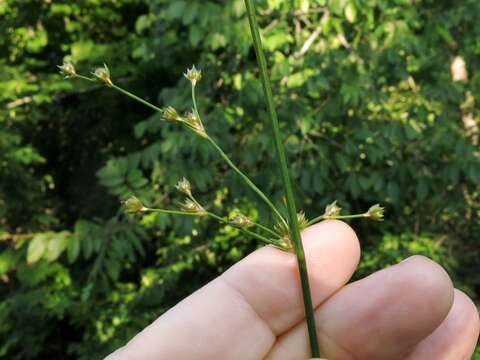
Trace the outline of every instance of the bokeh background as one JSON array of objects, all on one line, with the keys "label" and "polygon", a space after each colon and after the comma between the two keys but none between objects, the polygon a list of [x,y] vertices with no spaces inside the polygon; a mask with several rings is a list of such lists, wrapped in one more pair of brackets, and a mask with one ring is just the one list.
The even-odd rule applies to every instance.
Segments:
[{"label": "bokeh background", "polygon": [[[172,105],[181,110],[190,110],[189,85],[181,74],[194,63],[205,73],[198,87],[199,106],[209,133],[277,204],[282,205],[282,191],[242,0],[8,0],[0,2],[0,353],[2,359],[101,359],[185,296],[209,281],[259,245],[230,228],[206,219],[198,220],[151,214],[142,217],[122,214],[119,201],[133,193],[149,205],[175,208],[180,198],[173,186],[182,175],[190,179],[200,199],[213,210],[226,216],[236,209],[257,219],[272,220],[268,211],[203,140],[180,128],[161,121],[161,115],[99,84],[62,79],[55,67],[65,59],[73,60],[79,72],[87,74],[104,62],[109,65],[113,81],[160,106]],[[425,254],[443,265],[459,287],[478,303],[480,292],[480,188],[479,115],[480,83],[480,2],[476,0],[257,0],[261,25],[299,208],[311,217],[322,213],[325,205],[337,199],[346,212],[361,212],[378,201],[387,207],[384,223],[354,222],[364,250],[356,279],[413,254]]]}]

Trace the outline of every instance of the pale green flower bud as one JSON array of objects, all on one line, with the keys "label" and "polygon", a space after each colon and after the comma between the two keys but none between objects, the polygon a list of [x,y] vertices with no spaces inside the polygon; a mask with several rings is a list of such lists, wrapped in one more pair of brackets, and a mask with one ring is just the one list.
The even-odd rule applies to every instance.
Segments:
[{"label": "pale green flower bud", "polygon": [[123,205],[126,213],[133,213],[142,212],[146,210],[146,208],[143,204],[138,198],[134,196],[130,196],[128,199],[123,202]]},{"label": "pale green flower bud", "polygon": [[182,117],[178,114],[177,110],[171,106],[169,106],[163,109],[163,118],[167,121],[172,122],[176,122],[183,121]]},{"label": "pale green flower bud", "polygon": [[237,227],[241,228],[245,228],[250,226],[253,224],[251,220],[249,218],[242,214],[238,214],[231,219],[231,224]]},{"label": "pale green flower bud", "polygon": [[376,204],[372,206],[371,206],[367,212],[365,213],[365,217],[367,217],[373,220],[380,221],[382,221],[384,217],[384,208],[379,205],[380,204]]},{"label": "pale green flower bud", "polygon": [[106,64],[103,65],[105,66],[97,68],[93,73],[93,74],[98,80],[102,82],[106,85],[108,86],[112,86],[113,84],[110,77],[110,72]]},{"label": "pale green flower bud", "polygon": [[[290,233],[288,225],[287,225],[283,222],[278,222],[274,227],[275,231],[280,234],[282,238],[290,239]],[[297,221],[299,228],[300,231],[308,227],[308,221],[304,212],[302,211],[298,213],[297,214]]]},{"label": "pale green flower bud", "polygon": [[304,212],[303,211],[299,211],[301,212],[297,213],[297,220],[300,232],[301,231],[308,227],[308,221]]},{"label": "pale green flower bud", "polygon": [[194,111],[192,111],[185,114],[185,121],[190,127],[194,129],[196,133],[203,137],[206,137],[207,135],[204,127],[203,124]]},{"label": "pale green flower bud", "polygon": [[189,181],[184,177],[176,184],[176,189],[181,192],[187,195],[191,196],[191,185]]},{"label": "pale green flower bud", "polygon": [[183,210],[187,212],[196,213],[205,213],[205,209],[200,205],[190,199],[184,199],[186,200],[182,203],[180,205]]},{"label": "pale green flower bud", "polygon": [[61,75],[62,73],[65,77],[66,78],[73,78],[77,76],[75,68],[71,61],[64,61],[62,65],[58,65],[56,66],[60,69]]},{"label": "pale green flower bud", "polygon": [[186,78],[191,82],[192,86],[196,86],[196,83],[201,80],[202,76],[202,74],[200,70],[196,69],[195,65],[193,65],[191,69],[187,69],[187,71],[188,72],[184,73],[185,78]]},{"label": "pale green flower bud", "polygon": [[336,200],[330,204],[327,205],[323,216],[328,219],[329,218],[334,218],[340,215],[341,211],[341,208],[337,205],[337,201]]}]

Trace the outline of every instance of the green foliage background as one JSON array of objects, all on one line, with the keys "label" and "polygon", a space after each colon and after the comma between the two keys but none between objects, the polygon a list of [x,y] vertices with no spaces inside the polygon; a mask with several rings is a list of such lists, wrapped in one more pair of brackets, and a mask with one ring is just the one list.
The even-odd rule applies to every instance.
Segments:
[{"label": "green foliage background", "polygon": [[[212,222],[150,214],[139,219],[119,212],[119,201],[132,192],[149,204],[173,208],[179,199],[173,186],[184,174],[193,183],[202,201],[226,215],[237,208],[254,217],[270,218],[268,212],[203,140],[160,120],[159,115],[99,85],[63,80],[54,67],[69,57],[84,74],[106,61],[115,82],[161,106],[172,105],[183,110],[189,110],[189,86],[181,74],[194,63],[205,72],[199,87],[199,105],[209,132],[266,193],[281,205],[282,198],[256,65],[242,0],[96,0],[60,1],[8,0],[0,4],[0,239],[0,357],[20,359],[60,358],[99,359],[121,345],[160,314],[258,246],[232,228]],[[479,118],[480,74],[478,70],[480,50],[479,7],[478,0],[258,0],[260,18],[281,121],[299,205],[311,217],[323,212],[324,206],[337,198],[346,211],[361,212],[378,201],[388,208],[385,223],[355,223],[364,250],[356,279],[418,252],[443,264],[458,286],[478,301],[480,290],[479,260],[480,166],[477,120],[467,129],[464,118]],[[453,82],[450,67],[455,56],[464,58],[469,79]]]}]

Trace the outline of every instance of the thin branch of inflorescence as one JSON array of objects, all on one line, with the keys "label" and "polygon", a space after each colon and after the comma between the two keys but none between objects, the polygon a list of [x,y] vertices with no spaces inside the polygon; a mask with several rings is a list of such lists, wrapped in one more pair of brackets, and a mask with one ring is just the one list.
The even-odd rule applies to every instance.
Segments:
[{"label": "thin branch of inflorescence", "polygon": [[[238,229],[243,233],[264,243],[273,245],[278,247],[282,247],[282,242],[276,235],[276,238],[268,238],[248,230],[239,224],[237,224],[210,211],[206,211],[203,207],[195,198],[191,193],[190,188],[186,191],[177,185],[177,189],[187,195],[187,200],[180,206],[185,210],[176,210],[146,207],[139,199],[134,196],[130,196],[123,204],[126,212],[131,213],[159,213],[169,215],[194,216],[198,217],[207,216],[212,218],[224,224],[232,226]],[[180,185],[183,181],[185,185],[185,178],[179,183]],[[186,183],[190,186],[188,182]]]},{"label": "thin branch of inflorescence", "polygon": [[245,181],[252,190],[258,194],[277,216],[282,222],[286,224],[286,220],[282,216],[278,210],[274,205],[262,191],[235,165],[225,153],[209,135],[207,139],[220,155],[229,166]]},{"label": "thin branch of inflorescence", "polygon": [[265,231],[266,232],[268,232],[271,236],[278,237],[280,236],[280,234],[261,224],[250,220],[251,224],[256,227]]},{"label": "thin branch of inflorescence", "polygon": [[341,209],[338,205],[336,201],[326,206],[324,214],[316,217],[308,221],[307,226],[309,226],[323,220],[344,220],[360,218],[364,218],[377,221],[382,221],[384,214],[384,208],[377,204],[370,207],[366,212],[360,214],[356,214],[340,215]]},{"label": "thin branch of inflorescence", "polygon": [[325,220],[342,220],[358,218],[364,218],[369,217],[364,213],[360,214],[344,215],[333,216],[329,216],[321,215],[314,218],[308,221],[308,226],[312,225],[318,222]]},{"label": "thin branch of inflorescence", "polygon": [[111,87],[116,90],[129,97],[135,100],[152,109],[158,112],[162,112],[162,109],[147,101],[124,89],[112,83]]},{"label": "thin branch of inflorescence", "polygon": [[208,215],[218,221],[227,225],[233,226],[238,229],[245,234],[257,239],[267,244],[273,245],[278,247],[283,248],[283,243],[279,238],[275,239],[267,238],[242,227],[234,225],[232,222],[227,219],[210,212],[207,212]]},{"label": "thin branch of inflorescence", "polygon": [[[207,135],[206,139],[207,139],[220,155],[229,166],[243,179],[247,184],[271,209],[284,224],[286,224],[285,220],[281,214],[275,206],[265,194],[255,185],[251,179],[238,168],[214,140],[214,139]],[[196,95],[195,91],[197,79],[192,75],[188,73],[184,75],[191,81],[191,92],[192,102],[194,107],[194,111],[196,115],[202,124],[201,117],[197,106]],[[194,66],[191,71],[197,71]]]},{"label": "thin branch of inflorescence", "polygon": [[[211,217],[222,223],[233,226],[237,228],[241,231],[248,235],[252,236],[257,239],[265,243],[272,244],[277,246],[281,246],[281,242],[279,238],[280,236],[276,233],[270,229],[260,224],[254,222],[248,219],[248,222],[265,230],[275,237],[274,239],[270,239],[246,229],[244,225],[227,219],[207,211],[206,214]],[[186,194],[188,198],[196,204],[198,208],[203,208],[190,191],[189,190]]]}]

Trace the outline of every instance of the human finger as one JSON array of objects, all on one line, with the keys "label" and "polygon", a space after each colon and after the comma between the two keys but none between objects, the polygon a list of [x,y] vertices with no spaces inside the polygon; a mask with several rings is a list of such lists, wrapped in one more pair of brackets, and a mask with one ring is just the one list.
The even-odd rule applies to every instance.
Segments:
[{"label": "human finger", "polygon": [[454,303],[449,313],[445,319],[434,332],[416,346],[414,350],[406,360],[469,360],[475,348],[479,334],[480,326],[479,315],[477,309],[471,299],[461,291],[455,289]]},{"label": "human finger", "polygon": [[[108,357],[109,360],[138,359],[259,359],[266,355],[276,340],[276,335],[292,327],[304,318],[301,290],[296,259],[293,254],[267,246],[256,251],[232,267],[228,271],[187,298],[159,318],[130,341],[127,345]],[[356,235],[347,224],[337,221],[327,221],[308,228],[302,234],[306,255],[314,305],[318,305],[347,282],[358,263],[360,250]]]},{"label": "human finger", "polygon": [[[337,292],[316,310],[316,316],[320,345],[325,358],[338,360],[361,359],[377,360],[386,359],[390,360],[403,359],[444,320],[453,304],[453,287],[448,275],[439,265],[424,257],[414,256],[399,264],[380,271],[346,286]],[[269,354],[268,359],[282,360],[308,358],[309,353],[305,322],[304,322],[282,336]]]}]

